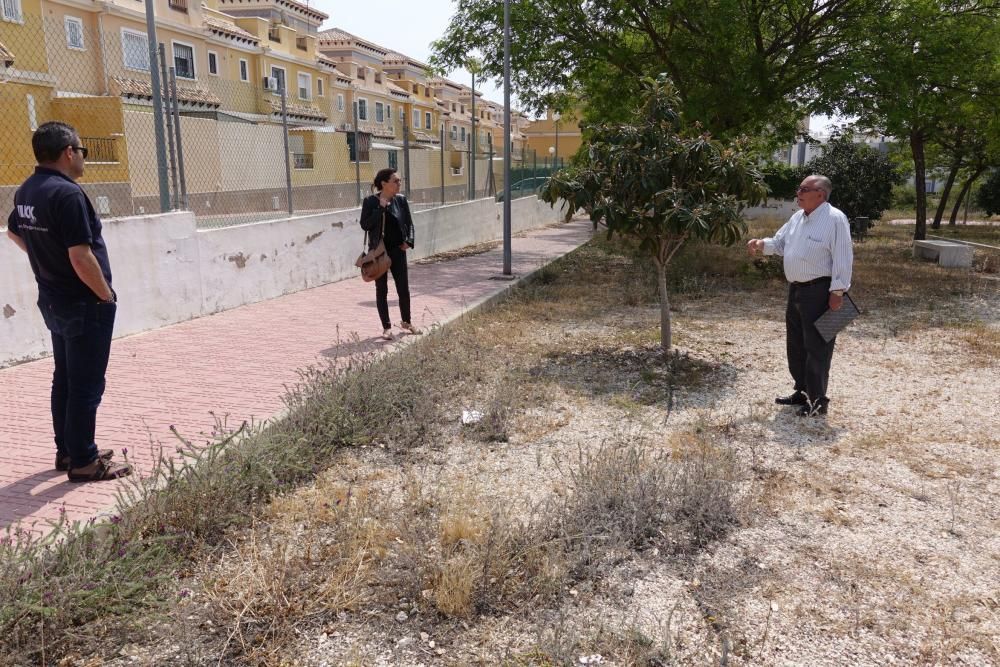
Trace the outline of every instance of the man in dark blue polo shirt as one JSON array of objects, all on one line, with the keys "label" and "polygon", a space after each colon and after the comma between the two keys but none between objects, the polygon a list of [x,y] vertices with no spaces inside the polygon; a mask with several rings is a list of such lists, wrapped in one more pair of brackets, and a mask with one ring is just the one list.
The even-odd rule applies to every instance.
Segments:
[{"label": "man in dark blue polo shirt", "polygon": [[116,307],[116,296],[111,287],[111,270],[98,216],[76,180],[83,176],[87,149],[81,145],[77,132],[65,123],[51,122],[41,125],[32,136],[32,147],[39,166],[15,193],[15,207],[8,219],[8,237],[26,252],[40,291],[38,304],[52,340],[55,365],[51,396],[51,406],[56,448],[56,470],[67,470],[70,481],[93,481],[115,479],[132,473],[130,465],[111,462],[112,451],[98,449],[95,443],[96,413],[104,392]]}]

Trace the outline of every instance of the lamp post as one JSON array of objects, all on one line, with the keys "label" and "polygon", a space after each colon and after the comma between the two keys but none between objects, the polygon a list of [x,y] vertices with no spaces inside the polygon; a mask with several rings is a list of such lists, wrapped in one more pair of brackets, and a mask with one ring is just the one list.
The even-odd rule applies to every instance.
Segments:
[{"label": "lamp post", "polygon": [[554,146],[549,146],[548,152],[550,157],[551,163],[550,175],[555,172],[555,158],[556,150]]},{"label": "lamp post", "polygon": [[555,131],[554,153],[553,160],[553,164],[554,168],[558,168],[558,159],[559,121],[562,115],[558,112],[554,112],[553,115]]},{"label": "lamp post", "polygon": [[511,158],[510,154],[511,144],[510,82],[510,0],[504,0],[504,129],[504,159],[503,163],[504,175],[503,227],[503,276],[512,276],[511,265],[512,261],[511,254]]}]

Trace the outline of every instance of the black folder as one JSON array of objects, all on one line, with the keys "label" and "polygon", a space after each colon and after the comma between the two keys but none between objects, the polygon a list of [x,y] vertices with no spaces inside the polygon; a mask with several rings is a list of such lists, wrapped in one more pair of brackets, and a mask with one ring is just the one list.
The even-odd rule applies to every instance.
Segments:
[{"label": "black folder", "polygon": [[849,294],[845,293],[842,305],[840,309],[835,311],[829,309],[815,321],[814,325],[826,342],[830,342],[835,336],[856,318],[860,315],[860,311],[852,299]]}]

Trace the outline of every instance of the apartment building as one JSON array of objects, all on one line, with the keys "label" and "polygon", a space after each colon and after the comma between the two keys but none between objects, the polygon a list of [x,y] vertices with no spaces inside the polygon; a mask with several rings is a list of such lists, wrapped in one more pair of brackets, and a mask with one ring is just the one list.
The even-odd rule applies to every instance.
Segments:
[{"label": "apartment building", "polygon": [[523,134],[526,148],[537,153],[539,160],[547,159],[550,163],[555,159],[561,164],[569,160],[579,149],[582,143],[582,135],[578,120],[573,112],[559,113],[548,108],[544,118],[529,121],[524,118]]},{"label": "apartment building", "polygon": [[[295,192],[315,193],[315,207],[346,204],[357,196],[353,188],[339,186],[354,180],[357,163],[364,182],[382,165],[399,167],[404,138],[412,148],[449,153],[412,159],[412,189],[439,189],[441,161],[451,167],[443,185],[459,188],[466,166],[472,129],[472,90],[431,76],[424,63],[338,29],[320,30],[328,15],[295,0],[153,0],[162,62],[150,62],[145,6],[136,0],[0,0],[0,128],[7,138],[0,145],[0,198],[9,194],[34,168],[30,136],[39,123],[58,117],[76,126],[91,154],[84,182],[103,215],[124,215],[159,210],[159,174],[153,116],[152,68],[174,70],[177,104],[166,133],[183,141],[183,165],[172,144],[169,157],[173,191],[179,179],[186,188],[189,206],[199,213],[279,206],[285,195],[284,132],[282,125],[282,90],[289,126],[289,160]],[[491,138],[501,154],[502,110],[476,96],[477,151],[484,154]]]}]

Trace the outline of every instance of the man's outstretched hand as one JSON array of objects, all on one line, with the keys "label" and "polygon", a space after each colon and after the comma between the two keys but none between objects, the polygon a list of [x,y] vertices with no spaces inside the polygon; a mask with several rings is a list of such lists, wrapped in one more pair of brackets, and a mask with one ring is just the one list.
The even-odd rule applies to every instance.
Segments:
[{"label": "man's outstretched hand", "polygon": [[748,252],[750,256],[763,255],[765,244],[763,240],[759,239],[751,239],[747,245]]}]

